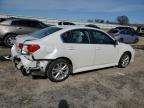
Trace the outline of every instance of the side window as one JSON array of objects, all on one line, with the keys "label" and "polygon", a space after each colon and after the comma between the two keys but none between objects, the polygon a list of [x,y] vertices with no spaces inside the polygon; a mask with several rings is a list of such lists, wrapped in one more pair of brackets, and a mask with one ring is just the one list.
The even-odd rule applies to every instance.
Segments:
[{"label": "side window", "polygon": [[28,21],[23,20],[19,20],[17,21],[13,21],[11,24],[11,25],[20,26],[30,27],[31,23]]},{"label": "side window", "polygon": [[37,28],[44,28],[44,23],[42,26],[41,22],[35,21],[30,21],[30,27]]},{"label": "side window", "polygon": [[127,35],[134,36],[136,33],[137,32],[130,30],[128,30],[126,31]]},{"label": "side window", "polygon": [[38,22],[38,26],[39,28],[43,28],[48,27],[47,25],[41,22]]},{"label": "side window", "polygon": [[125,31],[120,31],[120,34],[126,35]]},{"label": "side window", "polygon": [[81,29],[77,30],[73,30],[65,33],[61,35],[61,37],[64,43],[72,43],[85,44],[89,44],[90,40],[89,42],[89,34],[87,30],[84,30]]},{"label": "side window", "polygon": [[93,43],[96,44],[113,44],[114,42],[115,41],[106,34],[100,31],[91,30],[93,31],[91,31],[92,33],[93,39]]},{"label": "side window", "polygon": [[23,20],[22,22],[22,26],[29,27],[31,27],[31,22],[29,21]]},{"label": "side window", "polygon": [[83,30],[81,29],[79,30],[75,30],[71,31],[71,35],[72,43],[78,43],[85,44],[83,43],[88,44],[89,44],[89,32],[87,30]]},{"label": "side window", "polygon": [[39,28],[38,22],[36,21],[29,21],[30,25],[28,26],[35,28]]},{"label": "side window", "polygon": [[66,32],[61,35],[62,41],[65,43],[72,43],[70,31],[68,32]]},{"label": "side window", "polygon": [[11,25],[17,26],[21,26],[21,21],[12,21]]}]

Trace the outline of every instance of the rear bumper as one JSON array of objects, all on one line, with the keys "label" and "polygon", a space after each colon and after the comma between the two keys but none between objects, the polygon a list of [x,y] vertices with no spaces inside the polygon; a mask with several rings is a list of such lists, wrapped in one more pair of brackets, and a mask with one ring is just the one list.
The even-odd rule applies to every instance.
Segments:
[{"label": "rear bumper", "polygon": [[17,69],[23,71],[23,70],[26,71],[27,74],[37,75],[44,76],[45,75],[46,67],[49,62],[50,61],[42,61],[30,60],[24,55],[20,55],[22,54],[17,53],[15,46],[13,46],[11,50],[12,60],[14,64]]},{"label": "rear bumper", "polygon": [[28,74],[41,76],[45,76],[45,70],[43,70],[43,67],[41,67],[40,68],[39,63],[37,63],[34,65],[35,64],[27,66],[23,64],[22,59],[16,56],[14,56],[12,60],[14,64],[14,65],[18,70],[23,71],[24,71]]}]

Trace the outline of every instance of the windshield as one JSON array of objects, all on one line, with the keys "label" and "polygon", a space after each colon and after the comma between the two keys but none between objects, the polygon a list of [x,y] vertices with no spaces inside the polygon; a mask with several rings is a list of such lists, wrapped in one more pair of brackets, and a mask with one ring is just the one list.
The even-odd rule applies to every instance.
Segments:
[{"label": "windshield", "polygon": [[32,36],[38,38],[42,38],[49,35],[62,29],[63,28],[53,27],[47,27],[47,28],[34,32],[30,34]]}]

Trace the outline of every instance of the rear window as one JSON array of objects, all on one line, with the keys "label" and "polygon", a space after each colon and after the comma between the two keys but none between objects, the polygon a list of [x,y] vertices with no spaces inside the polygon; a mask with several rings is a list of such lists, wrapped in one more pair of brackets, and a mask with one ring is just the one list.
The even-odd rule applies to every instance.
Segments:
[{"label": "rear window", "polygon": [[42,38],[49,35],[62,29],[63,28],[53,27],[47,27],[47,28],[34,32],[30,34],[32,36],[38,38]]},{"label": "rear window", "polygon": [[113,29],[108,32],[110,33],[114,33],[112,34],[118,33],[118,30],[114,29]]}]

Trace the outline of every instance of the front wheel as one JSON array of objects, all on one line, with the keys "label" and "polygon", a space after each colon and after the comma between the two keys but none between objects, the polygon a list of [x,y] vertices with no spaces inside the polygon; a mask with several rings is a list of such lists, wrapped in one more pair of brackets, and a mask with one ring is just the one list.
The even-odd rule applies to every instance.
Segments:
[{"label": "front wheel", "polygon": [[70,73],[72,72],[72,66],[67,60],[63,59],[58,59],[56,60],[51,62],[49,66],[48,66],[46,70],[48,78],[52,81],[55,82],[59,82],[64,80],[68,78]]},{"label": "front wheel", "polygon": [[119,62],[118,67],[123,68],[125,68],[129,63],[131,58],[130,54],[126,52],[127,53],[124,53],[121,57]]}]

